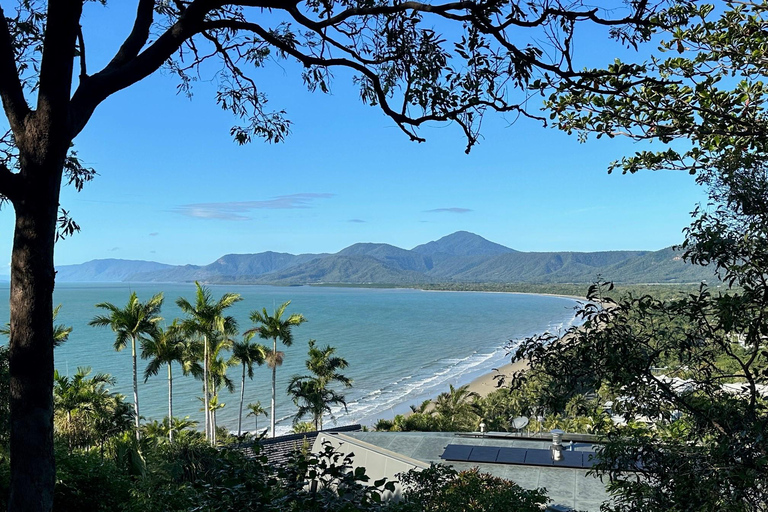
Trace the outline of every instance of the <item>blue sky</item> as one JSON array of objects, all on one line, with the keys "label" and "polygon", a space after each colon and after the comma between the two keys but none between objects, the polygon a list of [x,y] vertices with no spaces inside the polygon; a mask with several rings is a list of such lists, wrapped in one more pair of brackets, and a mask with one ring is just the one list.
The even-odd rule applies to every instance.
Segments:
[{"label": "blue sky", "polygon": [[[481,143],[465,156],[463,136],[456,126],[431,126],[421,131],[427,143],[413,143],[378,109],[361,104],[347,74],[337,73],[330,95],[306,92],[294,63],[273,63],[253,74],[276,109],[285,109],[294,126],[287,142],[273,146],[259,141],[243,146],[235,145],[228,133],[235,120],[214,104],[214,87],[203,80],[195,85],[193,100],[176,94],[176,80],[161,72],[105,101],[75,143],[80,157],[100,174],[80,193],[66,187],[61,202],[82,227],[82,232],[56,245],[56,264],[72,264],[98,258],[146,259],[175,264],[208,264],[225,253],[284,252],[335,252],[355,242],[382,242],[409,248],[459,230],[472,231],[491,240],[522,251],[585,251],[631,249],[658,249],[680,242],[694,205],[705,197],[690,176],[680,173],[606,174],[607,163],[646,146],[619,139],[578,143],[577,139],[527,120],[515,122],[498,116],[486,118]],[[134,2],[114,2],[105,7],[87,3],[85,30],[90,70],[102,66],[118,46]],[[0,211],[0,258],[10,261],[13,220],[12,209]],[[588,54],[590,59],[610,61],[616,56],[607,50]]]}]

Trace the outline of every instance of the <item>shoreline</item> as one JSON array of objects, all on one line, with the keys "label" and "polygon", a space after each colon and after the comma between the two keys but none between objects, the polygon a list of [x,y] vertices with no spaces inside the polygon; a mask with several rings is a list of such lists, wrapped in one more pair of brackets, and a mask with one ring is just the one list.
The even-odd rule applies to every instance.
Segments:
[{"label": "shoreline", "polygon": [[498,380],[494,377],[502,375],[508,380],[516,373],[529,369],[529,364],[527,360],[521,360],[513,363],[508,363],[500,367],[478,377],[473,380],[468,384],[470,392],[477,393],[480,397],[484,398],[494,391],[501,388],[497,386]]}]

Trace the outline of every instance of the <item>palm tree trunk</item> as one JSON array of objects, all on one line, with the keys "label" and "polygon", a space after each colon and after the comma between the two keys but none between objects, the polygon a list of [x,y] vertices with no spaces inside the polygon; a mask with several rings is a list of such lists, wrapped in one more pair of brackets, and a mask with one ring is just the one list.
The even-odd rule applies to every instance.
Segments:
[{"label": "palm tree trunk", "polygon": [[169,410],[168,418],[169,434],[169,441],[172,442],[173,440],[173,427],[172,423],[173,419],[172,389],[172,369],[170,361],[168,364],[168,376],[169,398],[168,402]]},{"label": "palm tree trunk", "polygon": [[[215,445],[217,441],[216,436],[216,411],[215,409],[211,411],[211,437],[212,445],[216,446]],[[217,394],[213,396],[217,399]],[[215,403],[218,404],[218,398]]]},{"label": "palm tree trunk", "polygon": [[275,418],[276,396],[276,338],[273,338],[273,354],[272,377],[271,402],[271,437],[274,438],[275,436]]},{"label": "palm tree trunk", "polygon": [[204,404],[205,424],[206,440],[212,440],[210,428],[209,394],[208,369],[208,338],[206,334],[204,337],[204,362],[203,369],[204,391]]},{"label": "palm tree trunk", "polygon": [[243,370],[241,387],[240,402],[238,422],[238,438],[242,433],[242,418],[244,399],[244,390],[246,375],[246,366],[247,365],[243,364]]},{"label": "palm tree trunk", "polygon": [[136,436],[137,440],[140,440],[140,418],[139,407],[138,388],[137,365],[136,336],[131,336],[132,357],[133,369],[133,384],[134,406],[135,420]]}]

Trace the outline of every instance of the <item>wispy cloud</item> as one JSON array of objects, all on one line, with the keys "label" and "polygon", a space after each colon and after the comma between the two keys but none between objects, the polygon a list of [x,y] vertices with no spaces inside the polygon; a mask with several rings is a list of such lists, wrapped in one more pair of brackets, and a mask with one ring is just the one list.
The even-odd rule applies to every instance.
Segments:
[{"label": "wispy cloud", "polygon": [[423,213],[453,213],[462,214],[474,211],[466,208],[454,207],[449,208],[440,208],[429,210],[427,210]]},{"label": "wispy cloud", "polygon": [[335,197],[333,193],[300,193],[288,195],[278,196],[268,200],[235,202],[209,203],[201,203],[182,205],[174,209],[175,213],[197,218],[228,220],[248,220],[252,218],[247,215],[250,211],[262,209],[302,209],[311,208],[314,200]]},{"label": "wispy cloud", "polygon": [[348,222],[353,223],[366,223],[367,221],[360,219],[349,219]]}]

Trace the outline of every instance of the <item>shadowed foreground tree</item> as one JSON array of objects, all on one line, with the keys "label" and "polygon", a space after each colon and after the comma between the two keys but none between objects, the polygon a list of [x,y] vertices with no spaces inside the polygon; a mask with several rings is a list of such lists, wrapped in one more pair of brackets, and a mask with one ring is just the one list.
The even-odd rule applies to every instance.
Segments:
[{"label": "shadowed foreground tree", "polygon": [[[596,470],[611,477],[615,499],[606,510],[708,510],[767,511],[768,453],[764,438],[768,425],[768,115],[764,81],[768,68],[768,2],[741,2],[716,6],[699,5],[690,25],[662,34],[661,53],[644,65],[626,69],[628,75],[615,79],[628,85],[617,95],[562,90],[549,99],[560,127],[587,135],[625,136],[658,143],[614,163],[611,168],[630,173],[645,169],[690,172],[709,190],[709,204],[697,208],[681,248],[684,259],[695,264],[709,264],[723,281],[717,287],[703,283],[698,291],[662,301],[648,295],[623,297],[606,308],[588,303],[582,312],[588,323],[567,342],[547,336],[525,342],[516,355],[530,359],[532,371],[547,376],[551,396],[573,394],[573,390],[607,388],[617,397],[613,405],[628,425],[613,425],[600,452],[603,460]],[[640,74],[657,78],[639,87],[629,86]],[[628,468],[638,471],[640,478],[625,478],[621,471]],[[592,288],[590,298],[601,299],[602,286]]]},{"label": "shadowed foreground tree", "polygon": [[[103,69],[89,67],[82,9],[97,9],[107,2],[21,0],[4,2],[0,10],[0,93],[8,130],[0,128],[0,199],[11,203],[16,214],[11,267],[11,495],[9,507],[13,510],[51,510],[54,479],[51,315],[54,280],[53,250],[57,234],[69,235],[79,228],[58,203],[62,182],[81,189],[96,173],[80,163],[71,146],[101,102],[163,68],[180,78],[180,91],[187,94],[194,79],[211,77],[218,88],[215,101],[242,121],[230,130],[236,142],[244,143],[257,136],[276,143],[286,136],[290,126],[282,111],[268,111],[264,92],[248,72],[284,58],[304,66],[300,77],[310,89],[327,92],[335,69],[352,72],[363,102],[377,107],[413,140],[422,141],[416,130],[425,123],[445,121],[456,123],[467,137],[467,149],[477,142],[483,114],[488,110],[535,116],[526,110],[527,94],[511,95],[512,88],[524,89],[537,75],[548,74],[548,82],[613,72],[575,70],[571,53],[574,27],[582,22],[608,27],[613,37],[631,46],[648,38],[655,12],[663,3],[629,0],[621,10],[611,1],[607,12],[578,1],[536,0],[529,2],[486,0],[393,2],[240,0],[136,0],[137,10],[126,38]],[[433,28],[443,25],[452,37],[445,38]],[[546,52],[536,45],[545,39]],[[114,26],[127,26],[119,19]]]}]

